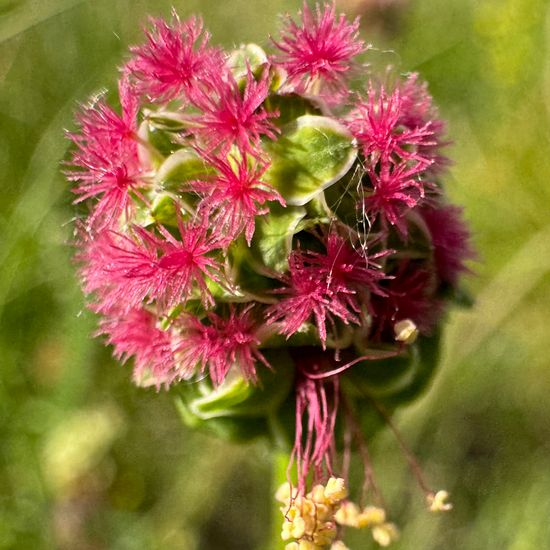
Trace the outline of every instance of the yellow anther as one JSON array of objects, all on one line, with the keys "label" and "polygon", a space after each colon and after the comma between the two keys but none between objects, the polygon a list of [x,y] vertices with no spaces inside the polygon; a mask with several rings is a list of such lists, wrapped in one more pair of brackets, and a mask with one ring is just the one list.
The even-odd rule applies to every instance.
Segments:
[{"label": "yellow anther", "polygon": [[366,506],[363,510],[358,516],[357,523],[359,528],[378,526],[382,524],[386,521],[386,515],[385,510],[379,507],[373,506]]},{"label": "yellow anther", "polygon": [[303,517],[298,516],[293,520],[292,525],[291,534],[293,538],[299,539],[305,534],[306,530],[306,523]]},{"label": "yellow anther", "polygon": [[342,503],[340,507],[337,511],[334,517],[337,523],[343,526],[358,527],[358,520],[360,512],[358,506],[354,503],[350,501],[345,501],[347,502]]},{"label": "yellow anther", "polygon": [[325,503],[326,498],[325,497],[325,487],[322,485],[317,485],[315,486],[314,486],[310,493],[310,497],[314,502],[319,503]]},{"label": "yellow anther", "polygon": [[325,494],[326,498],[332,501],[338,501],[342,500],[347,497],[348,493],[346,488],[344,479],[331,477],[328,481],[325,490]]},{"label": "yellow anther", "polygon": [[419,332],[417,327],[415,323],[410,319],[405,319],[397,322],[394,327],[395,340],[402,342],[406,344],[412,344],[417,339]]},{"label": "yellow anther", "polygon": [[383,523],[383,524],[374,526],[372,529],[372,534],[373,538],[380,546],[387,547],[393,542],[397,540],[399,536],[399,532],[395,524],[391,523]]},{"label": "yellow anther", "polygon": [[440,490],[434,494],[432,493],[427,496],[427,500],[430,511],[435,512],[450,511],[453,507],[452,503],[446,501],[449,497],[449,493],[444,490]]},{"label": "yellow anther", "polygon": [[287,482],[281,485],[277,490],[275,494],[275,496],[276,500],[283,503],[287,503],[290,500],[291,496],[291,488],[290,484]]},{"label": "yellow anther", "polygon": [[330,548],[330,550],[349,550],[349,548],[341,541],[335,541]]},{"label": "yellow anther", "polygon": [[285,550],[299,550],[299,544],[296,542],[292,542],[287,544],[286,543]]}]

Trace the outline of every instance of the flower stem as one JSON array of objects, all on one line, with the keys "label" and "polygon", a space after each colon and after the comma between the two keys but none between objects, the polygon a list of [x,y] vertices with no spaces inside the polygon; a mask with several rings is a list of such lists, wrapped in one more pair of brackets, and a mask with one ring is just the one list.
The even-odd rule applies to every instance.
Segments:
[{"label": "flower stem", "polygon": [[287,471],[289,459],[289,455],[286,451],[276,448],[272,454],[272,476],[271,499],[273,512],[271,522],[270,538],[266,545],[266,550],[285,550],[286,543],[281,538],[281,528],[283,521],[283,517],[280,510],[281,503],[275,500],[275,493],[280,486],[287,481]]}]

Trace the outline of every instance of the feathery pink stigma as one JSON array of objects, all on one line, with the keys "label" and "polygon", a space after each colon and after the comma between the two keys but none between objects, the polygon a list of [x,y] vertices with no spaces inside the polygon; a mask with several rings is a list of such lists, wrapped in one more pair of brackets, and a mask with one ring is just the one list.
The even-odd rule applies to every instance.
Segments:
[{"label": "feathery pink stigma", "polygon": [[430,163],[421,153],[418,148],[435,145],[431,123],[427,122],[421,126],[408,128],[403,125],[403,104],[400,91],[396,90],[389,96],[382,86],[378,94],[371,83],[368,88],[368,101],[359,101],[354,109],[347,118],[347,124],[350,130],[359,142],[366,160],[373,169],[380,162],[399,162],[403,160],[412,160]]},{"label": "feathery pink stigma", "polygon": [[269,307],[266,312],[268,323],[281,322],[280,333],[288,337],[297,332],[304,323],[313,317],[317,326],[321,343],[325,345],[327,337],[326,322],[334,323],[333,315],[339,318],[346,324],[350,322],[360,324],[357,314],[360,310],[354,289],[344,285],[334,285],[329,280],[330,272],[325,266],[311,265],[307,254],[299,250],[294,250],[289,257],[289,275],[282,279],[286,283],[286,287],[274,291],[274,293],[287,295],[276,304]]},{"label": "feathery pink stigma", "polygon": [[202,153],[205,160],[219,172],[209,181],[201,181],[193,182],[191,186],[194,190],[205,195],[200,204],[200,208],[210,220],[211,225],[216,227],[216,231],[226,236],[229,243],[244,231],[246,240],[250,244],[255,228],[255,217],[269,212],[269,208],[261,206],[268,201],[277,201],[284,206],[285,202],[278,192],[268,184],[264,183],[261,179],[268,166],[267,162],[246,155],[223,157]]},{"label": "feathery pink stigma", "polygon": [[182,331],[179,341],[174,347],[182,377],[188,377],[197,372],[208,370],[211,379],[215,386],[223,382],[230,369],[234,366],[238,367],[244,379],[255,381],[257,377],[256,370],[256,363],[260,362],[271,369],[269,364],[258,348],[260,342],[257,336],[258,327],[252,316],[252,304],[239,311],[231,304],[229,317],[225,318],[211,312],[207,316],[208,325],[192,315],[186,315],[180,323]]},{"label": "feathery pink stigma", "polygon": [[131,47],[131,51],[135,56],[127,65],[128,72],[133,76],[138,93],[146,95],[151,102],[166,102],[172,99],[186,100],[192,94],[197,82],[208,79],[223,68],[223,58],[220,51],[208,46],[210,35],[203,31],[203,24],[200,18],[193,17],[183,22],[180,21],[178,15],[173,10],[171,25],[160,19],[151,19],[152,31],[145,31],[148,42],[144,45]]},{"label": "feathery pink stigma", "polygon": [[397,165],[383,165],[379,174],[373,168],[367,171],[373,188],[370,194],[365,195],[362,207],[366,215],[381,216],[383,220],[388,222],[396,227],[402,235],[407,236],[407,226],[403,216],[408,210],[416,206],[425,197],[425,190],[430,184],[421,180],[420,175],[429,165],[423,162],[417,162],[412,165],[405,161]]},{"label": "feathery pink stigma", "polygon": [[282,29],[280,41],[273,40],[275,46],[283,52],[276,60],[287,72],[288,84],[298,93],[308,92],[312,84],[320,79],[330,91],[338,95],[345,92],[346,84],[345,76],[352,66],[352,58],[367,49],[362,41],[358,39],[359,19],[349,24],[344,15],[335,16],[335,3],[324,4],[323,11],[318,3],[314,14],[305,1],[301,12],[302,22],[300,27],[288,14],[285,19],[286,27]]},{"label": "feathery pink stigma", "polygon": [[401,105],[401,114],[399,123],[411,131],[429,124],[432,134],[431,143],[423,143],[418,146],[418,151],[423,157],[433,161],[429,171],[439,172],[450,164],[450,160],[440,153],[440,149],[450,144],[444,138],[446,127],[445,122],[440,119],[437,108],[433,104],[433,100],[427,89],[427,84],[419,82],[417,73],[413,73],[400,85]]},{"label": "feathery pink stigma", "polygon": [[227,153],[232,145],[237,145],[241,151],[258,155],[257,150],[262,134],[274,140],[278,130],[269,119],[279,116],[277,112],[268,112],[261,106],[269,94],[269,71],[265,69],[257,81],[250,68],[248,68],[244,90],[240,89],[239,84],[230,72],[226,71],[213,77],[209,83],[198,90],[193,99],[193,103],[203,112],[199,115],[195,116],[191,119],[197,126],[194,130],[195,134],[203,141],[208,150],[220,148],[222,153]]},{"label": "feathery pink stigma", "polygon": [[120,85],[120,93],[122,108],[122,115],[118,115],[102,99],[87,107],[76,117],[81,132],[68,134],[77,147],[69,164],[77,168],[66,173],[68,179],[78,183],[72,191],[79,196],[74,202],[78,203],[93,197],[99,198],[94,210],[88,221],[88,227],[93,227],[98,230],[110,225],[125,211],[128,215],[132,202],[128,192],[133,191],[137,196],[143,199],[139,191],[144,185],[141,179],[142,171],[138,158],[136,142],[134,138],[137,130],[137,106],[135,97],[129,87],[127,81],[123,79]]},{"label": "feathery pink stigma", "polygon": [[319,268],[326,276],[328,287],[335,289],[353,289],[359,293],[369,290],[375,293],[384,293],[377,283],[386,277],[376,262],[376,259],[388,255],[392,251],[384,251],[369,257],[366,250],[353,248],[349,240],[332,230],[325,238],[326,253],[313,252],[305,253],[310,265]]},{"label": "feathery pink stigma", "polygon": [[[290,462],[296,461],[298,477],[298,494],[305,494],[309,473],[313,474],[313,484],[321,479],[326,475],[332,475],[332,457],[335,451],[334,435],[338,410],[339,390],[339,377],[332,377],[328,380],[312,380],[305,374],[300,374],[296,386],[295,440]],[[300,368],[318,370],[319,354],[311,358],[300,358]]]},{"label": "feathery pink stigma", "polygon": [[128,309],[139,306],[142,301],[150,303],[157,300],[162,308],[169,308],[186,301],[196,290],[205,306],[213,305],[213,301],[207,286],[206,277],[219,282],[222,278],[219,262],[208,255],[213,251],[220,248],[219,241],[209,236],[202,226],[185,225],[179,220],[180,241],[176,239],[163,227],[159,226],[160,236],[140,226],[134,226],[132,237],[111,231],[107,231],[98,236],[84,255],[85,266],[82,271],[84,277],[86,293],[97,293],[99,301],[98,308],[102,312],[116,306]]},{"label": "feathery pink stigma", "polygon": [[156,325],[157,316],[144,309],[132,309],[124,312],[111,313],[102,319],[98,333],[107,335],[107,342],[114,346],[114,357],[124,362],[133,357],[134,361],[134,377],[137,381],[149,370],[158,388],[162,384],[169,384],[175,376],[173,355],[171,349],[171,341],[169,333],[158,329]]},{"label": "feathery pink stigma", "polygon": [[67,172],[67,178],[78,183],[71,191],[80,196],[73,202],[78,203],[95,196],[99,199],[88,221],[88,226],[99,230],[111,225],[121,214],[126,213],[128,218],[133,204],[130,195],[131,191],[144,200],[139,190],[145,186],[142,180],[142,170],[138,160],[136,144],[124,141],[117,143],[107,137],[87,138],[83,136],[72,137],[79,149],[73,155],[71,164],[80,169]]},{"label": "feathery pink stigma", "polygon": [[430,232],[434,249],[434,258],[438,275],[440,280],[453,286],[457,285],[459,274],[469,271],[464,262],[469,259],[476,258],[470,243],[470,234],[462,219],[462,208],[450,205],[446,205],[441,208],[426,207],[421,210],[421,214]]}]

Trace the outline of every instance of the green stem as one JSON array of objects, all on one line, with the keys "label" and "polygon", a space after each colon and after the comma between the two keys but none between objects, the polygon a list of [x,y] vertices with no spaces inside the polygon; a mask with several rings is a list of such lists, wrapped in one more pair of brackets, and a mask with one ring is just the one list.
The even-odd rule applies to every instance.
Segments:
[{"label": "green stem", "polygon": [[271,495],[273,512],[271,522],[270,539],[266,545],[266,550],[284,550],[287,543],[281,539],[281,530],[283,518],[280,508],[282,504],[275,500],[275,493],[280,486],[287,481],[287,470],[289,459],[289,455],[287,451],[276,448],[272,454],[272,480]]}]

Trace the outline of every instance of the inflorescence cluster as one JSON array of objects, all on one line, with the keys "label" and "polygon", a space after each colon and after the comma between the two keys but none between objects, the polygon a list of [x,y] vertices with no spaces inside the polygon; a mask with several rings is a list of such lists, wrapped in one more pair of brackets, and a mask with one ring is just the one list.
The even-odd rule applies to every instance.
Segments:
[{"label": "inflorescence cluster", "polygon": [[[459,298],[458,282],[472,253],[459,208],[447,203],[441,181],[447,167],[445,129],[426,87],[417,74],[376,76],[361,58],[370,47],[358,37],[359,22],[337,15],[333,3],[312,9],[304,4],[299,21],[284,17],[279,37],[271,40],[272,54],[251,43],[229,52],[213,46],[200,18],[151,20],[144,44],[132,47],[130,58],[121,69],[118,110],[99,94],[77,114],[78,131],[68,134],[74,145],[67,173],[82,214],[77,229],[78,263],[90,307],[101,316],[100,329],[120,360],[133,359],[135,383],[175,389],[184,418],[192,425],[210,425],[226,435],[243,438],[270,433],[278,442],[291,439],[290,485],[283,496],[284,534],[289,549],[345,548],[337,539],[343,526],[372,526],[374,538],[384,546],[396,537],[395,525],[387,522],[369,460],[365,439],[378,417],[388,424],[394,407],[411,399],[425,386],[435,362],[438,328],[448,303]],[[352,449],[357,449],[364,463],[365,487],[377,505],[361,509],[349,500],[345,486]],[[427,491],[432,509],[446,510],[445,494]]]}]

